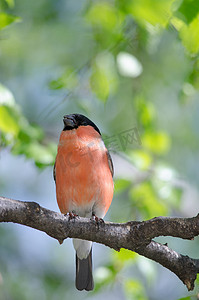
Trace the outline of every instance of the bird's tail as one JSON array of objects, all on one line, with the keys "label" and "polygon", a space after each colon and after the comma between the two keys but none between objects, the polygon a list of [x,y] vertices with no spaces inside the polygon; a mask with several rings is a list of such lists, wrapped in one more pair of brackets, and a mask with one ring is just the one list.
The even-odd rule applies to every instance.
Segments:
[{"label": "bird's tail", "polygon": [[93,290],[94,286],[93,278],[92,273],[92,247],[87,258],[85,259],[79,259],[76,253],[76,287],[78,290],[82,290],[84,289],[88,291]]}]

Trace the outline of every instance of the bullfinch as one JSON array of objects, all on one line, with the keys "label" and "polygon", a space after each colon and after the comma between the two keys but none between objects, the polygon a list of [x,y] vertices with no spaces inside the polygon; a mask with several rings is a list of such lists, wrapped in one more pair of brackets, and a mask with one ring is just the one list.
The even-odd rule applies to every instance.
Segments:
[{"label": "bullfinch", "polygon": [[[63,116],[64,127],[61,133],[59,141],[56,159],[54,167],[54,177],[56,185],[56,192],[57,202],[61,213],[76,217],[76,215],[89,218],[93,217],[97,220],[103,218],[108,210],[112,200],[114,187],[113,180],[113,164],[110,155],[103,142],[100,131],[96,125],[89,119],[83,115],[79,114],[72,114]],[[92,242],[79,239],[73,239],[73,244],[76,251],[76,288],[79,290],[93,290],[94,286],[92,271]]]}]

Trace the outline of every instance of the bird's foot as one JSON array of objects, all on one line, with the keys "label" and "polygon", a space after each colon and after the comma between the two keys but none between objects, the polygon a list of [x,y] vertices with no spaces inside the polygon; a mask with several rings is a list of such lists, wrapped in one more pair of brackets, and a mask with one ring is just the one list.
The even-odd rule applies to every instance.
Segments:
[{"label": "bird's foot", "polygon": [[104,220],[103,219],[98,217],[93,213],[92,216],[91,220],[97,224],[97,225],[102,224],[104,224]]},{"label": "bird's foot", "polygon": [[65,216],[68,216],[68,221],[73,220],[71,219],[75,219],[79,216],[73,212],[67,212],[69,213],[65,214]]}]

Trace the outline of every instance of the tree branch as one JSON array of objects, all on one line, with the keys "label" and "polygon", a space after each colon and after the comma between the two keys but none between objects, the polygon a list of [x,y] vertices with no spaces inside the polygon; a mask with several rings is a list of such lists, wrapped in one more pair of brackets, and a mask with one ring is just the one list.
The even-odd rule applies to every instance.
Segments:
[{"label": "tree branch", "polygon": [[177,218],[159,217],[149,220],[141,222],[132,221],[125,223],[113,223],[107,222],[98,224],[85,218],[78,218],[69,221],[69,217],[44,208],[34,202],[27,202],[0,197],[0,222],[12,222],[28,226],[44,232],[50,236],[56,239],[61,243],[67,238],[79,238],[103,244],[118,251],[122,248],[126,248],[155,261],[159,263],[177,275],[182,282],[186,285],[188,290],[194,289],[194,282],[199,271],[199,259],[195,259],[182,255],[171,249],[167,245],[163,245],[152,240],[154,237],[163,236],[169,236],[178,237],[184,239],[192,239],[199,234],[199,213],[196,217],[190,218]]}]

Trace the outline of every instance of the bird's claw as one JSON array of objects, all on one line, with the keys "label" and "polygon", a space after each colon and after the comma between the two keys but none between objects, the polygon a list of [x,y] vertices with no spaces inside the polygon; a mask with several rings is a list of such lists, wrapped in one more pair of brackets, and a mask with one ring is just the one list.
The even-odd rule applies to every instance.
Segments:
[{"label": "bird's claw", "polygon": [[67,212],[69,213],[65,214],[65,216],[68,216],[68,221],[73,220],[71,219],[75,219],[79,216],[73,212]]},{"label": "bird's claw", "polygon": [[93,213],[92,216],[91,220],[97,224],[97,225],[102,224],[104,224],[104,220],[103,219],[98,217]]}]

